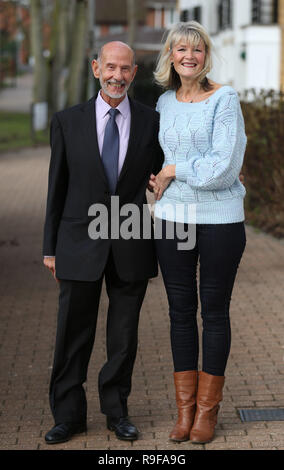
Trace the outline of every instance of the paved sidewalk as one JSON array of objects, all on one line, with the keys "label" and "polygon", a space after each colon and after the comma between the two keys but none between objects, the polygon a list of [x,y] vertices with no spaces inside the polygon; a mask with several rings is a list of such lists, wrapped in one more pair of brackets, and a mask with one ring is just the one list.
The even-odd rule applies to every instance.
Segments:
[{"label": "paved sidewalk", "polygon": [[224,396],[214,441],[210,444],[195,446],[189,443],[176,444],[169,442],[168,435],[176,416],[169,334],[169,324],[165,291],[160,277],[151,280],[141,314],[139,347],[133,380],[133,389],[129,403],[130,415],[141,432],[140,439],[132,443],[119,441],[106,429],[104,416],[100,413],[97,388],[97,374],[105,359],[106,296],[102,297],[96,340],[91,360],[86,388],[88,399],[88,432],[60,445],[47,447],[44,442],[44,434],[53,424],[48,401],[48,387],[51,370],[55,335],[58,287],[41,262],[41,242],[46,193],[49,152],[48,148],[39,148],[0,155],[0,255],[1,259],[0,308],[0,343],[1,347],[0,388],[0,449],[57,449],[110,449],[177,450],[284,449],[284,422],[261,422],[241,423],[237,408],[284,408],[284,370],[283,366],[284,344],[283,306],[284,302],[284,243],[247,228],[247,247],[238,275],[231,306],[232,332],[232,349],[227,369]]}]

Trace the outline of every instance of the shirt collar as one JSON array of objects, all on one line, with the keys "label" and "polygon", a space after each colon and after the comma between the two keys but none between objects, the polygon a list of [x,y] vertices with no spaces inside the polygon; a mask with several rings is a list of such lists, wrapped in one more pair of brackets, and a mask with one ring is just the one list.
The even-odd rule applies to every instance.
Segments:
[{"label": "shirt collar", "polygon": [[[103,98],[102,98],[100,90],[99,92],[96,101],[97,109],[99,113],[99,117],[104,118],[108,112],[111,107]],[[126,119],[128,116],[130,112],[130,105],[128,95],[126,94],[124,99],[123,100],[117,107],[117,108],[120,112],[123,118]]]}]

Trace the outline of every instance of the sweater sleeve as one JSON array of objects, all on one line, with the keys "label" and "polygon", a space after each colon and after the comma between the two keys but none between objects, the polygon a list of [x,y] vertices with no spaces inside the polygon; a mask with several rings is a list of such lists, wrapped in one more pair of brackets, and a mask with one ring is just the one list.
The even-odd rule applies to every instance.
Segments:
[{"label": "sweater sleeve", "polygon": [[185,182],[190,186],[195,189],[213,190],[229,188],[239,176],[243,161],[247,139],[245,132],[244,121],[238,95],[235,91],[222,95],[216,107],[213,128],[211,146],[210,150],[204,155],[194,155],[184,162],[177,162],[176,167],[176,180]]}]

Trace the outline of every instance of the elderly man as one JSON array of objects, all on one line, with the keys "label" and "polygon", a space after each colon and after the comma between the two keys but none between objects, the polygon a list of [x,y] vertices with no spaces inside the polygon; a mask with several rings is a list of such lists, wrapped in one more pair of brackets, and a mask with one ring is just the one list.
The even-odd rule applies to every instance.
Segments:
[{"label": "elderly man", "polygon": [[[108,429],[113,430],[118,438],[128,440],[138,439],[138,431],[128,418],[127,400],[131,389],[131,380],[137,349],[137,338],[139,314],[146,290],[148,279],[157,275],[157,264],[153,238],[112,236],[109,229],[109,237],[90,237],[89,227],[91,220],[89,208],[95,204],[101,204],[110,212],[112,196],[117,196],[119,210],[124,204],[135,204],[141,215],[138,224],[143,225],[142,207],[146,204],[146,191],[150,175],[159,171],[163,157],[158,142],[158,113],[128,97],[127,91],[135,76],[137,70],[132,49],[122,42],[111,42],[104,45],[98,58],[92,62],[93,75],[101,81],[101,91],[86,103],[55,113],[51,123],[51,155],[43,250],[44,262],[58,282],[60,291],[56,343],[50,389],[50,403],[55,425],[45,436],[46,443],[52,444],[67,441],[75,434],[86,431],[87,405],[83,384],[86,380],[88,365],[94,341],[102,283],[105,278],[109,303],[107,321],[107,359],[99,374],[99,391],[101,411],[106,415]],[[125,218],[118,216],[118,224],[122,224]]]}]

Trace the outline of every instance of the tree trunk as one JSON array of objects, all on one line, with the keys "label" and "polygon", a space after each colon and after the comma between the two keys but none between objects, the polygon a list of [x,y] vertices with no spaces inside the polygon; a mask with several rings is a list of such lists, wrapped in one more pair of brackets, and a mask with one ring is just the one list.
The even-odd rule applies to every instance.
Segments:
[{"label": "tree trunk", "polygon": [[[135,3],[135,0],[127,0],[127,7],[128,29],[128,45],[134,50],[135,35],[137,24],[137,7]],[[133,84],[132,85],[128,91],[128,95],[133,98],[134,97],[134,93]]]},{"label": "tree trunk", "polygon": [[47,101],[47,78],[46,80],[47,72],[46,61],[43,55],[42,25],[42,17],[41,0],[31,0],[31,46],[32,54],[35,60],[34,67],[34,75],[33,98],[33,103],[39,103]]},{"label": "tree trunk", "polygon": [[88,75],[87,98],[89,99],[94,95],[95,89],[95,81],[94,76],[92,70],[91,63],[94,57],[95,37],[95,0],[88,0]]},{"label": "tree trunk", "polygon": [[70,31],[68,13],[70,6],[70,0],[56,0],[54,9],[53,22],[51,45],[51,95],[50,97],[52,112],[60,110],[65,107],[67,99],[67,88],[68,66],[67,62],[69,50],[70,36]]},{"label": "tree trunk", "polygon": [[134,50],[135,34],[137,23],[137,13],[136,9],[135,0],[127,0],[127,7],[128,27],[128,45]]},{"label": "tree trunk", "polygon": [[76,0],[75,12],[74,27],[72,33],[72,39],[71,60],[69,72],[67,106],[71,106],[78,103],[82,100],[83,85],[86,81],[85,71],[86,59],[87,33],[88,20],[87,17],[87,0]]}]

